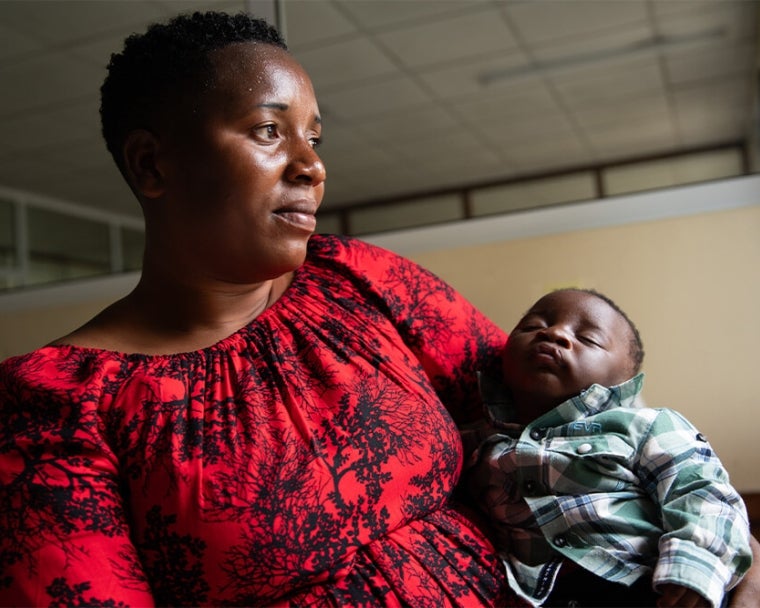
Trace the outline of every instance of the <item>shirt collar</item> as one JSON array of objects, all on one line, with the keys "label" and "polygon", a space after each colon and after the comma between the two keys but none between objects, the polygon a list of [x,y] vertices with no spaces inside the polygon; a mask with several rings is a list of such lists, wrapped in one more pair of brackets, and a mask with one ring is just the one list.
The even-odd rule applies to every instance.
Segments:
[{"label": "shirt collar", "polygon": [[[640,373],[630,379],[620,384],[610,387],[595,384],[554,408],[554,410],[571,408],[585,410],[585,414],[593,414],[614,407],[641,407],[638,397],[642,389],[644,374]],[[514,421],[514,408],[509,392],[501,379],[483,372],[478,372],[479,389],[486,416],[494,423]]]}]

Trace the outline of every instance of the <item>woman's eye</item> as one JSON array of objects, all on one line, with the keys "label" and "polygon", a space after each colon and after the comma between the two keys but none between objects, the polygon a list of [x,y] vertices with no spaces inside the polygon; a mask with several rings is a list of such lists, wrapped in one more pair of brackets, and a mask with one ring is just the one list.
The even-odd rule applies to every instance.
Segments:
[{"label": "woman's eye", "polygon": [[272,124],[266,124],[254,128],[253,132],[255,136],[267,140],[272,140],[277,138],[278,134],[276,125]]},{"label": "woman's eye", "polygon": [[312,148],[316,149],[317,148],[322,144],[322,138],[320,137],[313,137],[309,139],[309,140],[311,144]]}]

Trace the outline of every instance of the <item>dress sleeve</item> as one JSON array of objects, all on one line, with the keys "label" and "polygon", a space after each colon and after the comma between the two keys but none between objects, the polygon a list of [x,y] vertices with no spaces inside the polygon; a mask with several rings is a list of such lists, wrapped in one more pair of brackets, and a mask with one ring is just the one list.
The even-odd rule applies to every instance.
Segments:
[{"label": "dress sleeve", "polygon": [[61,368],[34,354],[7,360],[0,369],[0,539],[0,605],[30,606],[35,605],[152,606],[153,600],[135,550],[131,543],[117,472],[117,460],[102,440],[96,409],[86,391],[77,386],[49,386],[60,378]]},{"label": "dress sleeve", "polygon": [[676,411],[660,409],[640,450],[640,476],[647,490],[660,507],[664,533],[659,542],[659,558],[654,574],[654,584],[674,583],[692,588],[718,607],[725,591],[736,585],[751,564],[748,517],[742,498],[730,484],[727,472],[703,435]]},{"label": "dress sleeve", "polygon": [[499,355],[507,339],[506,333],[484,315],[452,287],[428,270],[402,256],[353,240],[356,245],[351,249],[367,281],[368,289],[378,296],[406,345],[420,362],[439,396],[457,423],[469,422],[482,415],[476,372],[484,369],[495,375],[500,373]]}]

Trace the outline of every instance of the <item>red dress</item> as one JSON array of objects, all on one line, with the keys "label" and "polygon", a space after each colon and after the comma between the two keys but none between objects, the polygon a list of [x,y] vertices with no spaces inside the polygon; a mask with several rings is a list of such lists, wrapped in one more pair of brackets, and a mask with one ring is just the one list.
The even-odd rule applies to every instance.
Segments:
[{"label": "red dress", "polygon": [[495,356],[507,337],[452,290],[428,272],[395,255],[349,238],[313,237],[307,258],[284,295],[249,325],[210,348],[177,355],[149,356],[67,346],[46,347],[5,361],[0,369],[0,604],[117,606],[176,605],[404,605],[422,607],[495,605],[504,601],[505,575],[489,541],[449,500],[462,466],[461,444],[453,418],[466,418],[479,410],[473,371]]}]

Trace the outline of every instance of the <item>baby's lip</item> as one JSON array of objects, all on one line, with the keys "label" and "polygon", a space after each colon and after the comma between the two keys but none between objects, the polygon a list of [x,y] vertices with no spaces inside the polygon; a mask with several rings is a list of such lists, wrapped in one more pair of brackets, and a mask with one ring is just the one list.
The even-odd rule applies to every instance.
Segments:
[{"label": "baby's lip", "polygon": [[536,345],[533,351],[535,358],[540,361],[549,361],[558,366],[563,366],[563,359],[562,354],[559,348],[548,343],[543,342]]}]

